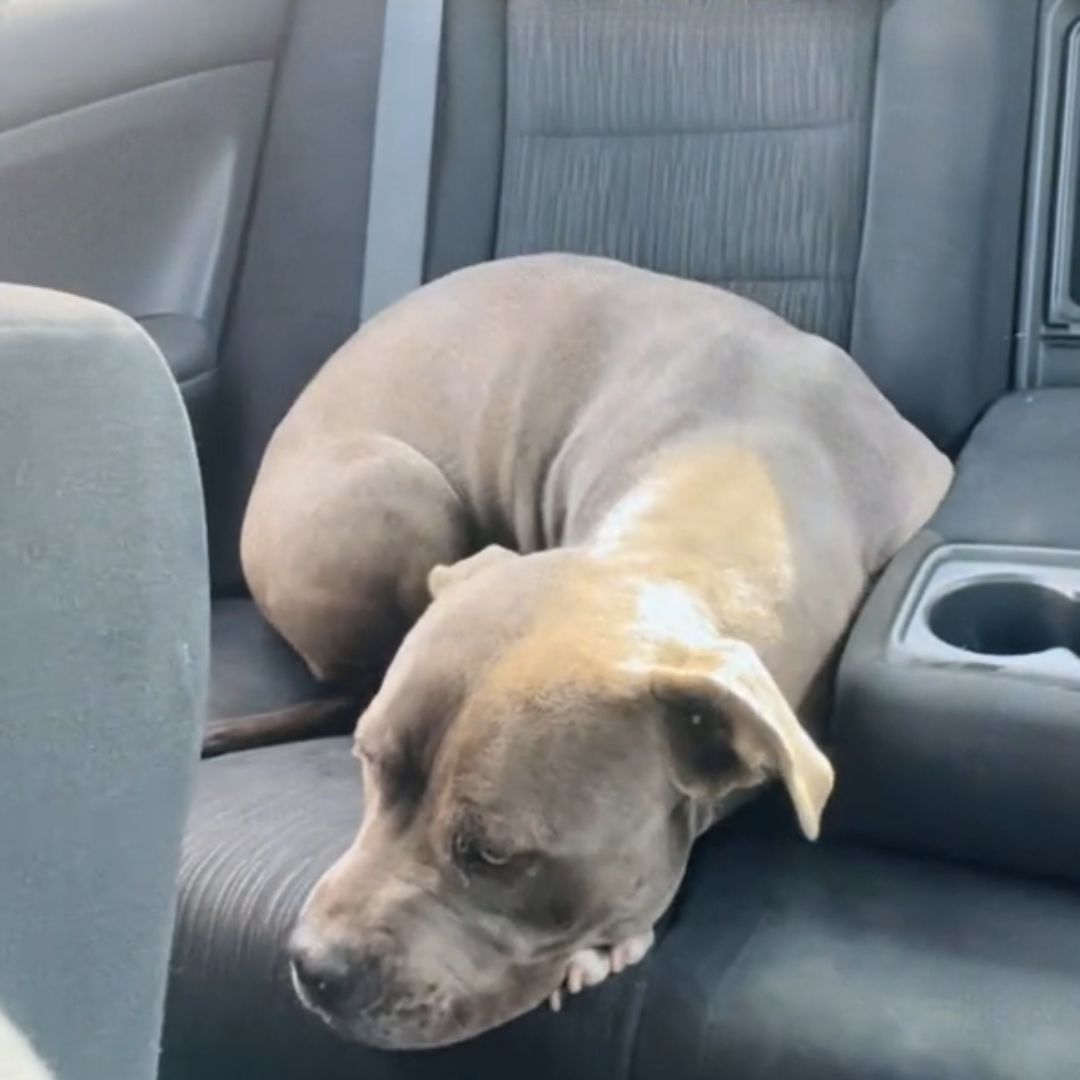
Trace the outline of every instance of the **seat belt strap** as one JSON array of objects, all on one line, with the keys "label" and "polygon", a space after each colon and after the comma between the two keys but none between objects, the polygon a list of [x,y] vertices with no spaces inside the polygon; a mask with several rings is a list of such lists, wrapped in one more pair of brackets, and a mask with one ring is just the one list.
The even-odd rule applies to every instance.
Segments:
[{"label": "seat belt strap", "polygon": [[372,166],[359,320],[363,322],[421,285],[423,277],[444,6],[444,0],[387,0],[374,136]]}]

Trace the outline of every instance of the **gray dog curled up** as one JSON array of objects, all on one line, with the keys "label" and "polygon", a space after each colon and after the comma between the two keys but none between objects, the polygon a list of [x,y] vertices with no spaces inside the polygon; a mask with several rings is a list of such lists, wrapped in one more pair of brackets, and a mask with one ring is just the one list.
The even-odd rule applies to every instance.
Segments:
[{"label": "gray dog curled up", "polygon": [[273,435],[252,494],[241,541],[244,570],[258,606],[321,679],[350,684],[374,657],[390,667],[355,731],[367,805],[356,841],[315,885],[289,945],[295,986],[302,1000],[345,1035],[386,1048],[428,1047],[458,1041],[602,980],[641,959],[681,880],[693,840],[757,787],[775,778],[785,786],[803,834],[814,839],[834,781],[831,766],[813,739],[831,660],[870,579],[935,510],[952,477],[949,461],[895,411],[844,351],[723,290],[594,258],[543,254],[470,267],[426,286],[369,322],[318,373]]}]

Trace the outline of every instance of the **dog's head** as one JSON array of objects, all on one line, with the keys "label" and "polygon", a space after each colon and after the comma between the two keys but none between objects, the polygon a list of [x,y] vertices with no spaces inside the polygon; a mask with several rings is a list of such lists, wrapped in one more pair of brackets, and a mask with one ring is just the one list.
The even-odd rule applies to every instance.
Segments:
[{"label": "dog's head", "polygon": [[521,557],[493,549],[431,575],[434,602],[406,640],[356,733],[367,803],[355,843],[316,885],[291,941],[294,979],[302,999],[340,1031],[362,1041],[389,1048],[417,1048],[456,1042],[511,1019],[541,1003],[561,982],[572,952],[617,942],[650,929],[676,893],[694,837],[724,799],[776,776],[784,780],[804,832],[813,838],[832,785],[832,768],[803,730],[752,649],[727,640],[661,641],[636,651],[627,597],[571,550]]}]

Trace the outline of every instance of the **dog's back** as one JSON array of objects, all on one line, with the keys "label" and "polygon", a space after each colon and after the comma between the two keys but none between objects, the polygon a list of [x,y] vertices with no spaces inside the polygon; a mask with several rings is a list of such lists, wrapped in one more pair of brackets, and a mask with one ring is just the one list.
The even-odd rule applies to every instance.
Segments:
[{"label": "dog's back", "polygon": [[[869,578],[930,515],[951,478],[951,465],[875,388],[846,353],[733,293],[597,258],[543,254],[470,267],[427,286],[372,320],[325,365],[280,425],[267,451],[245,522],[243,556],[250,586],[263,611],[320,676],[341,678],[346,653],[384,660],[427,603],[426,573],[495,541],[526,552],[592,541],[624,501],[669,460],[679,477],[660,478],[663,507],[697,546],[677,556],[707,576],[731,563],[735,539],[748,559],[761,559],[749,539],[768,528],[762,499],[782,530],[793,583],[776,654],[783,688],[798,692],[820,664],[819,642],[840,634]],[[763,478],[756,503],[747,487],[753,474]],[[770,662],[771,644],[745,634]]]},{"label": "dog's back", "polygon": [[764,308],[723,290],[594,257],[542,254],[472,266],[427,286],[372,320],[325,365],[278,429],[268,457],[273,462],[280,446],[344,445],[365,429],[398,437],[437,464],[469,505],[479,534],[531,550],[562,544],[586,533],[660,446],[723,434],[766,447],[795,441],[804,455],[819,446],[834,457],[869,516],[913,500],[909,491],[897,499],[892,486],[933,489],[949,466],[922,435],[901,418],[846,353],[822,339],[801,332]]}]

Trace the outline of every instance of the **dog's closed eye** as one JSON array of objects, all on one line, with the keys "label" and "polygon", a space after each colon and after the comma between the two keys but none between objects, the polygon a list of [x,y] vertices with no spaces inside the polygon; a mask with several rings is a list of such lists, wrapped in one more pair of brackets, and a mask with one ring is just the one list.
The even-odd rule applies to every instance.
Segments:
[{"label": "dog's closed eye", "polygon": [[461,869],[467,871],[483,868],[500,868],[508,865],[512,859],[511,854],[501,850],[478,836],[467,828],[462,828],[455,833],[452,843],[452,854],[455,864]]},{"label": "dog's closed eye", "polygon": [[525,875],[531,876],[538,865],[538,856],[533,852],[516,850],[489,837],[473,820],[465,819],[457,825],[450,839],[450,857],[454,866],[468,879],[482,876],[489,879],[510,880]]}]

